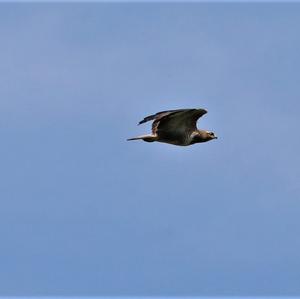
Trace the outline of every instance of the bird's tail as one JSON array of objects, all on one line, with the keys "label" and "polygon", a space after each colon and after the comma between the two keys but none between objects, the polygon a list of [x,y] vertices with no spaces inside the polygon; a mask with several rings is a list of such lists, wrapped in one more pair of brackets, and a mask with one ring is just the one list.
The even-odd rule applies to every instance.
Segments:
[{"label": "bird's tail", "polygon": [[142,135],[140,136],[139,136],[127,139],[127,141],[138,140],[142,140],[147,142],[151,142],[156,141],[156,136],[150,135]]}]

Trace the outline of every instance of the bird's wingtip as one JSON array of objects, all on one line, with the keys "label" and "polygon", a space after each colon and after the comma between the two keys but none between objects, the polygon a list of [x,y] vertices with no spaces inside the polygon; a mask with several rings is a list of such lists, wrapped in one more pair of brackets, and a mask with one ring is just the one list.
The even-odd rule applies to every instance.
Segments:
[{"label": "bird's wingtip", "polygon": [[144,119],[140,121],[139,121],[137,125],[140,125],[146,122],[146,120]]}]

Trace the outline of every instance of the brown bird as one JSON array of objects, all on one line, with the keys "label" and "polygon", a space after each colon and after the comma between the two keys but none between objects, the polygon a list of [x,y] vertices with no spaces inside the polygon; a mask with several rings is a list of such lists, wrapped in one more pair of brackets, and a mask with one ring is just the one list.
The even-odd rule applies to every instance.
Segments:
[{"label": "brown bird", "polygon": [[139,122],[139,125],[148,121],[153,120],[152,127],[152,134],[140,136],[128,139],[126,140],[142,140],[148,142],[152,142],[156,141],[181,146],[186,146],[198,143],[206,142],[217,138],[213,132],[204,130],[198,130],[196,124],[198,119],[202,116],[208,112],[204,109],[180,109],[176,110],[172,110],[159,112],[153,115],[147,116],[143,120]]}]

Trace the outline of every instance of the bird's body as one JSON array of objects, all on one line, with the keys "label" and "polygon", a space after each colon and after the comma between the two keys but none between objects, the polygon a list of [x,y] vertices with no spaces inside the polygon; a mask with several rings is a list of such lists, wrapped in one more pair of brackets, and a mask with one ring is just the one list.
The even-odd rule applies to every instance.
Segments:
[{"label": "bird's body", "polygon": [[152,142],[156,141],[181,146],[187,146],[196,143],[206,142],[213,139],[217,138],[213,132],[202,130],[197,129],[196,124],[198,119],[203,115],[208,112],[204,109],[180,109],[176,110],[172,110],[159,112],[153,115],[148,116],[138,123],[141,124],[154,119],[152,126],[152,134],[147,135],[143,135],[138,137],[127,139],[130,140],[143,140],[147,142]]}]

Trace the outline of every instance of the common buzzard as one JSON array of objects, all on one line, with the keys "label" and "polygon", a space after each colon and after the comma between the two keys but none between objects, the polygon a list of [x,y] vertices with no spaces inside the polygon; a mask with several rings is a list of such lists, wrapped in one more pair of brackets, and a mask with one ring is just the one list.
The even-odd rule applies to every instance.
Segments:
[{"label": "common buzzard", "polygon": [[156,141],[181,146],[187,146],[196,143],[200,143],[209,141],[217,138],[212,131],[201,130],[197,129],[196,124],[198,119],[202,116],[208,112],[204,109],[180,109],[176,110],[171,110],[159,112],[153,115],[148,116],[138,123],[141,124],[151,120],[154,120],[152,124],[152,134],[144,135],[128,139],[126,140],[142,140],[148,142],[152,142]]}]

